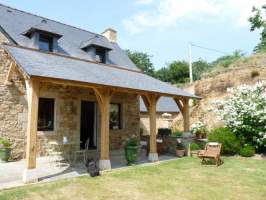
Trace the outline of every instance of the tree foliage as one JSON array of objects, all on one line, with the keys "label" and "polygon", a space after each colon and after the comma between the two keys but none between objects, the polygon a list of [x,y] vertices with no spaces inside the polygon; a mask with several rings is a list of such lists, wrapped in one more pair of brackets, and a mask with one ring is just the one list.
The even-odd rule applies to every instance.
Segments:
[{"label": "tree foliage", "polygon": [[250,21],[251,26],[250,30],[253,31],[257,30],[261,30],[260,37],[260,41],[254,49],[255,53],[256,52],[266,51],[266,22],[263,18],[263,13],[266,14],[266,5],[265,5],[260,8],[253,7],[252,12],[255,14],[249,18],[249,23]]},{"label": "tree foliage", "polygon": [[216,101],[217,107],[217,112],[222,120],[224,121],[226,126],[232,130],[236,135],[244,139],[246,144],[254,145],[258,149],[266,148],[266,92],[266,86],[264,82],[259,82],[253,86],[243,85],[233,89],[228,90],[230,96],[227,100],[221,101]]},{"label": "tree foliage", "polygon": [[[135,51],[126,50],[126,52],[135,65],[148,75],[152,76],[160,80],[174,84],[177,84],[189,82],[189,65],[187,61],[182,61],[178,60],[165,64],[167,65],[158,70],[155,69],[151,60],[152,56],[146,53]],[[225,68],[240,58],[244,55],[241,51],[237,50],[230,55],[220,57],[211,63],[209,63],[201,59],[197,60],[192,63],[193,71],[193,80],[200,80],[205,72],[209,72],[217,67],[221,67]]]},{"label": "tree foliage", "polygon": [[212,63],[213,66],[217,67],[221,67],[226,68],[231,64],[240,58],[244,56],[244,54],[240,51],[242,50],[237,50],[232,53],[233,54],[223,56],[218,58],[214,61]]},{"label": "tree foliage", "polygon": [[128,56],[136,66],[142,70],[145,73],[151,76],[154,76],[154,71],[155,71],[152,61],[151,63],[151,58],[152,56],[146,53],[135,51],[126,50],[126,52]]}]

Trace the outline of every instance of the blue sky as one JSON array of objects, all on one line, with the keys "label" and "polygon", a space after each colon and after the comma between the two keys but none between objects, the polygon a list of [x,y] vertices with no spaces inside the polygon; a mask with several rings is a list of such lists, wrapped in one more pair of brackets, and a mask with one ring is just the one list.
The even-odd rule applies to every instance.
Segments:
[{"label": "blue sky", "polygon": [[[58,0],[54,1],[42,0],[29,0],[25,1],[13,0],[0,0],[1,3],[23,10],[43,16],[98,33],[101,33],[106,27],[112,27],[118,31],[118,43],[122,48],[146,52],[153,56],[152,61],[157,69],[163,67],[166,63],[177,59],[188,60],[188,43],[190,42],[229,53],[237,49],[243,50],[246,53],[251,53],[253,48],[258,42],[259,36],[258,32],[250,32],[247,20],[253,5],[261,6],[266,0],[99,0],[95,1],[85,0]],[[192,54],[193,60],[200,58],[210,61],[222,55],[215,53],[192,47]]]}]

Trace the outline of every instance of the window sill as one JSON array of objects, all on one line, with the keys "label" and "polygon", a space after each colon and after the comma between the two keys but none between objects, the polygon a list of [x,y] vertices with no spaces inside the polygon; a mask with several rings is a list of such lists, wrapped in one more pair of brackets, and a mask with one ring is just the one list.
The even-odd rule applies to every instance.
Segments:
[{"label": "window sill", "polygon": [[37,135],[39,136],[43,136],[50,135],[48,136],[55,135],[56,135],[56,131],[54,130],[52,131],[37,131]]}]

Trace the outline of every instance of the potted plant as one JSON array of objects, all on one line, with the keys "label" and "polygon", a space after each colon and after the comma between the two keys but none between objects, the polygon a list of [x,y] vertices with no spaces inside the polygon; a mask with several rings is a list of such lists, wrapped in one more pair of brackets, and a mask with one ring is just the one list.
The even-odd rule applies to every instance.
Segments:
[{"label": "potted plant", "polygon": [[208,130],[207,129],[206,125],[203,123],[199,121],[194,123],[193,123],[191,127],[191,131],[194,135],[195,133],[196,138],[198,139],[202,139],[206,138]]},{"label": "potted plant", "polygon": [[197,156],[200,149],[199,145],[195,143],[192,143],[188,146],[190,146],[190,156],[192,157],[196,157]]},{"label": "potted plant", "polygon": [[135,163],[137,159],[139,146],[139,142],[137,138],[133,136],[134,137],[129,138],[126,142],[125,147],[125,157],[127,161],[127,165],[131,165]]},{"label": "potted plant", "polygon": [[176,130],[172,132],[172,136],[177,137],[182,137],[182,132],[178,130]]},{"label": "potted plant", "polygon": [[11,145],[12,145],[10,141],[6,139],[0,138],[0,162],[7,162],[9,160],[11,153]]},{"label": "potted plant", "polygon": [[177,139],[176,154],[176,156],[181,157],[183,157],[185,154],[185,147],[180,139]]}]

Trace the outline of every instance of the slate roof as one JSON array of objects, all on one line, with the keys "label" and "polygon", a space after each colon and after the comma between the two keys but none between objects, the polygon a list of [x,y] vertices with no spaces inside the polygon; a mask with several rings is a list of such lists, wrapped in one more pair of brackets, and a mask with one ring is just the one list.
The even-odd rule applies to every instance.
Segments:
[{"label": "slate roof", "polygon": [[89,46],[96,46],[108,49],[108,50],[112,50],[112,48],[108,41],[105,37],[99,37],[97,34],[95,37],[83,42],[82,43],[80,46],[81,49],[85,48]]},{"label": "slate roof", "polygon": [[[43,20],[46,20],[46,25],[53,32],[62,36],[58,41],[59,49],[61,53],[67,55],[84,59],[91,59],[87,53],[80,48],[80,45],[84,42],[96,37],[97,36],[105,39],[105,37],[101,35],[94,33],[78,28],[64,24],[59,22],[35,15],[22,11],[0,4],[0,26],[9,36],[11,38],[19,45],[27,47],[30,47],[31,43],[31,39],[22,34],[30,29],[35,26],[42,23]],[[109,48],[113,50],[109,52],[109,58],[107,61],[108,63],[129,69],[132,69],[140,71],[128,57],[123,50],[119,47],[117,43],[114,43],[107,41]]]},{"label": "slate roof", "polygon": [[[160,97],[157,103],[156,108],[156,112],[165,113],[165,112],[170,113],[178,113],[179,111],[179,109],[177,105],[173,99],[174,98],[166,97]],[[143,101],[141,97],[140,99],[140,112],[147,112],[147,110]]]},{"label": "slate roof", "polygon": [[30,76],[46,77],[53,78],[76,81],[107,86],[112,86],[114,87],[132,89],[142,91],[156,92],[164,95],[181,96],[196,98],[196,96],[163,82],[149,76],[141,72],[129,70],[112,66],[92,62],[85,60],[79,60],[74,58],[56,55],[52,53],[48,53],[16,46],[4,45],[4,48],[22,69],[26,73]]},{"label": "slate roof", "polygon": [[43,20],[42,22],[33,26],[28,30],[21,34],[28,36],[30,36],[30,34],[36,30],[39,30],[40,31],[49,33],[59,38],[63,36],[57,33],[56,32],[46,21],[47,20]]},{"label": "slate roof", "polygon": [[[51,20],[21,11],[4,6],[0,4],[0,30],[3,29],[14,42],[14,45],[3,45],[4,48],[15,61],[20,68],[29,76],[45,77],[82,82],[99,85],[149,92],[155,92],[167,96],[184,96],[192,98],[198,98],[198,97],[168,84],[153,78],[141,72],[132,62],[125,53],[116,43],[110,42],[100,35]],[[34,49],[30,49],[30,38],[26,37],[22,33],[42,22],[44,19],[50,31],[62,36],[58,41],[60,49],[60,53],[49,53]],[[108,65],[90,61],[87,53],[79,47],[85,41],[89,41],[94,38],[103,38],[99,41],[107,42],[110,47]]]}]

